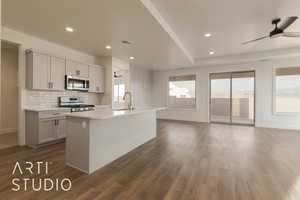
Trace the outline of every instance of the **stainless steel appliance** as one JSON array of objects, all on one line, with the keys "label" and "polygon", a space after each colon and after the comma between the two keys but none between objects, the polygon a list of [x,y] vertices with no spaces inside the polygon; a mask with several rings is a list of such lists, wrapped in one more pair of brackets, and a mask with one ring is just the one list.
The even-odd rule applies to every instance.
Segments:
[{"label": "stainless steel appliance", "polygon": [[59,107],[63,107],[70,108],[71,110],[71,112],[78,112],[89,111],[94,110],[95,106],[94,105],[84,104],[84,102],[80,100],[80,97],[59,97]]},{"label": "stainless steel appliance", "polygon": [[66,75],[65,78],[65,89],[67,90],[82,91],[86,91],[86,93],[89,89],[89,79],[84,79],[86,78],[72,76]]}]

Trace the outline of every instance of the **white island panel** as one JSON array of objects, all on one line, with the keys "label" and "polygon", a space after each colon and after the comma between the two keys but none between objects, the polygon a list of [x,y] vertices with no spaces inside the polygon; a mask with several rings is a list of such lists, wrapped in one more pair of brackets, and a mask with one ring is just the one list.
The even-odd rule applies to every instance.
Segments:
[{"label": "white island panel", "polygon": [[124,155],[139,146],[156,137],[156,111],[152,111],[138,114],[98,121],[99,120],[90,120],[90,127],[90,167],[89,171],[92,172],[103,166]]},{"label": "white island panel", "polygon": [[[68,165],[87,173],[91,173],[100,168],[120,157],[139,146],[156,137],[156,109],[133,111],[131,113],[127,112],[126,114],[116,115],[112,117],[111,113],[101,112],[101,116],[97,111],[87,113],[83,114],[81,118],[77,113],[75,116],[69,115],[67,118],[67,128],[66,151],[66,160]],[[107,114],[111,117],[102,116]]]}]

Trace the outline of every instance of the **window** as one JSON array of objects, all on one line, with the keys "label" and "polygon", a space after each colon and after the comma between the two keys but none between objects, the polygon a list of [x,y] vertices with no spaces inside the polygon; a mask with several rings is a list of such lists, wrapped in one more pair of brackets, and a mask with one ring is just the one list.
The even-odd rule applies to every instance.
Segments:
[{"label": "window", "polygon": [[115,84],[114,87],[114,102],[116,103],[120,103],[124,102],[123,97],[125,93],[125,84]]},{"label": "window", "polygon": [[275,72],[275,86],[276,84],[275,93],[275,105],[274,105],[276,114],[277,113],[299,113],[300,115],[300,67],[290,67],[286,68],[277,68]]},{"label": "window", "polygon": [[196,100],[195,91],[196,91],[195,87],[196,83],[196,75],[186,75],[182,76],[178,76],[170,77],[169,80],[169,88],[168,105],[169,107],[182,108],[195,108],[196,106]]},{"label": "window", "polygon": [[127,104],[123,98],[125,94],[126,90],[128,90],[128,70],[119,70],[114,72],[113,85],[113,107],[116,108],[121,108]]}]

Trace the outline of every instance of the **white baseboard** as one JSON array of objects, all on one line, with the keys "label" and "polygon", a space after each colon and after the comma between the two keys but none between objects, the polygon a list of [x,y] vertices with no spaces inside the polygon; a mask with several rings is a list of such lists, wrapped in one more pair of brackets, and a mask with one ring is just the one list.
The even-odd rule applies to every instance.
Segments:
[{"label": "white baseboard", "polygon": [[3,134],[9,133],[13,133],[17,132],[17,129],[15,128],[7,128],[5,129],[0,129],[0,135]]}]

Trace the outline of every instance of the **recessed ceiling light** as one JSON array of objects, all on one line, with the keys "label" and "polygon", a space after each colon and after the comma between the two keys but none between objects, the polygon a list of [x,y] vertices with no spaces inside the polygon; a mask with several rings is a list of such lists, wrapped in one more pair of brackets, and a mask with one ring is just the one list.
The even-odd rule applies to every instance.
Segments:
[{"label": "recessed ceiling light", "polygon": [[207,37],[211,37],[211,33],[207,33],[203,36]]},{"label": "recessed ceiling light", "polygon": [[210,55],[214,55],[216,53],[214,51],[210,51],[209,54]]},{"label": "recessed ceiling light", "polygon": [[134,60],[136,58],[134,57],[129,57],[130,60]]},{"label": "recessed ceiling light", "polygon": [[108,45],[104,48],[109,49],[113,48],[109,45]]},{"label": "recessed ceiling light", "polygon": [[66,27],[65,30],[69,32],[74,32],[74,29],[71,27]]}]

